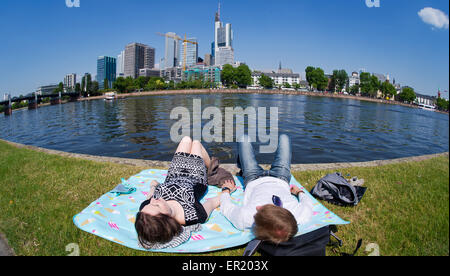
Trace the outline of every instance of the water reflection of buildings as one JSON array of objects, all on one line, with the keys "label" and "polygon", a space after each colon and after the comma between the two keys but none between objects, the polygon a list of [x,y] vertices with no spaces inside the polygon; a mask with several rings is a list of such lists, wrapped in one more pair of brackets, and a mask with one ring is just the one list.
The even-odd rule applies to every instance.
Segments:
[{"label": "water reflection of buildings", "polygon": [[104,102],[104,109],[101,109],[99,116],[98,123],[98,128],[101,129],[104,136],[102,139],[104,142],[108,142],[114,139],[123,135],[122,130],[123,128],[121,123],[120,108],[118,102]]},{"label": "water reflection of buildings", "polygon": [[124,124],[127,134],[131,134],[146,133],[153,131],[157,124],[155,115],[155,108],[159,105],[156,101],[156,97],[149,97],[144,100],[137,98],[131,98],[123,101],[123,107],[121,110]]}]

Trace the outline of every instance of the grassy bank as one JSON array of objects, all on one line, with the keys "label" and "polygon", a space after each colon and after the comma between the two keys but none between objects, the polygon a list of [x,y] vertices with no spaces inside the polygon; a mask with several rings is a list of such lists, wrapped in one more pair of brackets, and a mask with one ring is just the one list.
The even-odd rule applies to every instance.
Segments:
[{"label": "grassy bank", "polygon": [[[67,255],[66,248],[68,244],[75,243],[79,245],[81,255],[158,255],[128,249],[81,231],[72,223],[72,217],[82,210],[101,195],[109,191],[119,183],[121,178],[127,178],[147,168],[143,168],[106,163],[100,163],[51,155],[30,150],[17,148],[0,141],[0,232],[4,233],[17,255]],[[343,252],[352,251],[358,239],[363,238],[363,245],[359,255],[368,255],[364,251],[370,243],[378,244],[381,255],[449,255],[449,157],[439,157],[425,161],[372,168],[354,168],[342,170],[342,173],[364,178],[369,189],[362,202],[356,208],[346,208],[325,204],[330,209],[343,218],[353,223],[340,227],[338,234],[344,241]],[[309,190],[321,177],[332,171],[312,171],[293,174]],[[212,253],[208,255],[242,255],[243,248]],[[329,255],[336,255],[330,248]]]}]

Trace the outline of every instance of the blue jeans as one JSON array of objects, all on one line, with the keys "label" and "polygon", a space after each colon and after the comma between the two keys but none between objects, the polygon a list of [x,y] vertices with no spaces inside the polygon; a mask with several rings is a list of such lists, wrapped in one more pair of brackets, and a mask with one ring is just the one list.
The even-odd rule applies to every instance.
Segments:
[{"label": "blue jeans", "polygon": [[289,136],[284,134],[279,137],[279,143],[274,162],[272,164],[270,170],[263,170],[256,160],[252,144],[251,144],[248,136],[246,134],[238,143],[238,157],[237,166],[241,169],[245,187],[246,187],[248,183],[262,177],[270,176],[278,178],[285,181],[289,184],[291,179],[291,172],[290,170],[292,153],[291,148],[291,142]]}]

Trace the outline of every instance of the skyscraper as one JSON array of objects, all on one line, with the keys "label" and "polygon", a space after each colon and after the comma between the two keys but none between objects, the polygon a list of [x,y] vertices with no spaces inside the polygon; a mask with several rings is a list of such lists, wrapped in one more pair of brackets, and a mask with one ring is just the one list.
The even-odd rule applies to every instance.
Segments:
[{"label": "skyscraper", "polygon": [[165,49],[164,66],[159,66],[163,68],[161,69],[166,69],[175,67],[179,66],[180,60],[180,49],[179,42],[176,38],[175,40],[176,34],[171,32],[170,32],[166,34],[165,47]]},{"label": "skyscraper", "polygon": [[108,84],[108,88],[112,88],[113,84],[113,83],[116,79],[116,58],[113,57],[101,56],[97,58],[97,81],[99,85],[99,89],[105,89],[105,82],[106,80]]},{"label": "skyscraper", "polygon": [[64,88],[68,91],[73,91],[75,90],[76,82],[76,74],[69,74],[65,76],[64,81]]},{"label": "skyscraper", "polygon": [[122,52],[118,55],[117,62],[117,66],[116,75],[117,77],[124,76],[125,68],[124,69],[125,61],[125,51],[120,51]]},{"label": "skyscraper", "polygon": [[127,77],[132,76],[130,77],[137,78],[139,75],[139,70],[144,68],[153,69],[155,65],[155,49],[146,45],[138,43],[132,43],[127,45],[125,49],[124,66],[124,76]]},{"label": "skyscraper", "polygon": [[[183,49],[186,47],[186,67],[189,67],[194,66],[197,64],[198,60],[198,44],[194,44],[185,42],[182,43]],[[188,38],[187,40],[195,42],[197,42],[197,39],[195,38]],[[185,43],[187,44],[185,47]]]},{"label": "skyscraper", "polygon": [[220,21],[220,2],[218,11],[215,16],[215,36],[214,49],[215,65],[221,66],[226,64],[230,64],[234,63],[233,35],[232,27],[230,23],[225,24]]},{"label": "skyscraper", "polygon": [[215,65],[220,66],[222,66],[226,64],[234,64],[234,49],[231,47],[221,47],[216,51],[215,64]]}]

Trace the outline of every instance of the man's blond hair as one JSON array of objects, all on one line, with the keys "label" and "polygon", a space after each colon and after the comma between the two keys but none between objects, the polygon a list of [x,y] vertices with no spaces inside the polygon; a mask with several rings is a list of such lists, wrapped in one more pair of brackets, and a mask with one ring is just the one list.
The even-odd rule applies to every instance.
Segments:
[{"label": "man's blond hair", "polygon": [[253,231],[257,239],[271,242],[275,244],[279,244],[285,242],[289,240],[297,234],[298,230],[297,222],[295,218],[289,210],[273,205],[266,205],[260,208],[254,217],[255,223],[253,229]]}]

